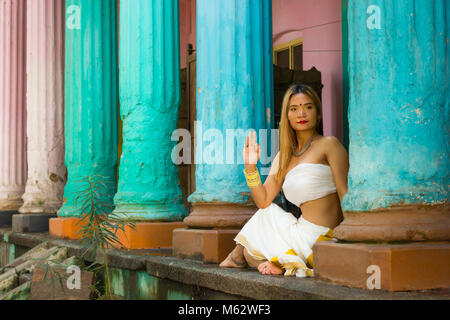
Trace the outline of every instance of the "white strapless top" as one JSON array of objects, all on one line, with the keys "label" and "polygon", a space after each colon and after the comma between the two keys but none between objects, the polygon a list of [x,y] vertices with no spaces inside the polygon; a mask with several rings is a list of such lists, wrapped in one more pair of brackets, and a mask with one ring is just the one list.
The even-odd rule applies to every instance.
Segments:
[{"label": "white strapless top", "polygon": [[288,201],[298,206],[305,202],[321,198],[336,192],[336,188],[332,173],[330,166],[320,164],[304,163],[300,163],[288,172],[285,177],[285,180],[282,187],[284,194]]}]

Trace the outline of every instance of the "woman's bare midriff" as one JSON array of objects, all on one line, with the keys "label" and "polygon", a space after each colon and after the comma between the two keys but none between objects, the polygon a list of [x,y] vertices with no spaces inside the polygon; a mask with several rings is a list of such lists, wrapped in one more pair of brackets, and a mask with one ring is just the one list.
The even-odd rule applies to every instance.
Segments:
[{"label": "woman's bare midriff", "polygon": [[310,222],[318,225],[327,227],[333,229],[342,222],[342,213],[338,195],[337,193],[333,193],[326,196],[322,198],[310,201],[304,203],[300,206],[302,213],[302,217],[306,220]]},{"label": "woman's bare midriff", "polygon": [[[315,224],[333,229],[340,224],[343,219],[339,197],[337,192],[321,198],[303,203],[300,207],[301,209],[303,218]],[[324,137],[312,141],[308,151],[303,155],[299,157],[293,157],[288,166],[288,172],[301,163],[320,164],[328,166],[330,165],[325,156],[323,141],[324,141]]]}]

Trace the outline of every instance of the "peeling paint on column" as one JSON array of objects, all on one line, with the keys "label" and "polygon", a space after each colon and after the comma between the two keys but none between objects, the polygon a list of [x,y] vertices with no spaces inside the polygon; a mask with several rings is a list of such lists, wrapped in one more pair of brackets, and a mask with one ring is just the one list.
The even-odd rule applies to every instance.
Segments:
[{"label": "peeling paint on column", "polygon": [[[208,0],[197,0],[197,83],[198,87],[197,104],[197,121],[202,123],[202,131],[217,129],[225,138],[227,129],[240,129],[244,131],[250,129],[268,129],[269,142],[268,147],[270,151],[270,130],[273,125],[269,122],[273,115],[272,13],[270,0],[255,1],[247,0],[232,1]],[[201,142],[202,136],[196,136],[196,191],[189,198],[189,202],[211,202],[246,203],[248,199],[248,189],[243,172],[242,150],[245,138],[245,133],[238,136],[234,151],[241,160],[232,164],[204,164],[203,157],[208,146],[207,142]],[[198,122],[196,132],[200,131]],[[263,157],[267,152],[263,150]]]},{"label": "peeling paint on column", "polygon": [[[350,157],[349,190],[343,201],[343,209],[347,211],[362,211],[387,207],[396,204],[434,204],[448,201],[449,161],[449,117],[450,113],[449,62],[449,48],[444,39],[448,36],[448,28],[450,24],[449,3],[444,0],[429,1],[425,0],[379,1],[349,1],[349,70],[351,82],[349,115],[350,131]],[[367,9],[371,4],[380,7],[380,28],[369,29],[366,25]]]},{"label": "peeling paint on column", "polygon": [[24,205],[18,210],[22,213],[56,213],[61,206],[65,180],[66,170],[64,163],[64,44],[63,38],[64,16],[64,1],[58,0],[43,0],[39,1],[28,1],[27,6],[27,127],[27,139],[28,179],[23,197]]},{"label": "peeling paint on column", "polygon": [[[117,34],[116,30],[117,12],[117,2],[108,0],[66,0],[66,17],[71,23],[66,22],[65,73],[65,161],[68,172],[68,180],[64,192],[64,205],[58,212],[59,217],[76,216],[80,214],[79,205],[75,205],[74,196],[79,184],[75,181],[81,177],[98,175],[104,177],[106,182],[111,186],[102,200],[112,205],[116,187],[118,128],[117,69]],[[77,19],[77,14],[79,14],[79,25]]]},{"label": "peeling paint on column", "polygon": [[178,112],[181,101],[180,76],[178,0],[151,1],[143,0],[121,2],[120,9],[121,14],[120,21],[120,87],[121,117],[123,121],[123,150],[120,163],[118,192],[115,197],[116,213],[123,213],[129,218],[151,221],[181,221],[187,214],[179,184],[178,169],[171,159],[171,153],[176,143],[171,140],[172,132],[177,128]]}]

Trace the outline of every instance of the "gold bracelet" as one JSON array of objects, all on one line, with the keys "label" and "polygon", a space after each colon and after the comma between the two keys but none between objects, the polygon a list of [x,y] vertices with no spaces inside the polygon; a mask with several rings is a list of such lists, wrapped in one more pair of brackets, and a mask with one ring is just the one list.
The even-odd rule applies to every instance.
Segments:
[{"label": "gold bracelet", "polygon": [[249,173],[248,174],[246,170],[244,170],[244,174],[246,178],[247,183],[250,188],[259,187],[257,186],[262,185],[262,183],[260,177],[259,172],[257,169],[255,172]]}]

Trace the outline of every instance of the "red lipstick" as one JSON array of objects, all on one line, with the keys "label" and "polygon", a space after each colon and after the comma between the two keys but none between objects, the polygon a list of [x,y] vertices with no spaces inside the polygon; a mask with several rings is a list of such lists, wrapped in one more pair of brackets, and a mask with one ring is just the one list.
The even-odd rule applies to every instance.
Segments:
[{"label": "red lipstick", "polygon": [[297,122],[300,124],[305,124],[309,121],[304,120],[302,121]]}]

